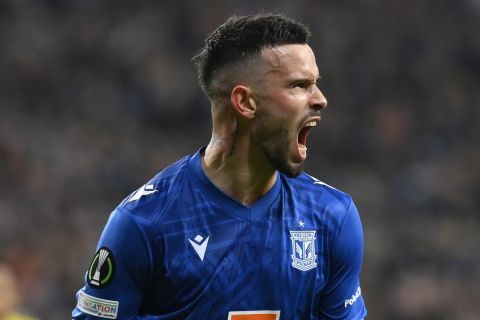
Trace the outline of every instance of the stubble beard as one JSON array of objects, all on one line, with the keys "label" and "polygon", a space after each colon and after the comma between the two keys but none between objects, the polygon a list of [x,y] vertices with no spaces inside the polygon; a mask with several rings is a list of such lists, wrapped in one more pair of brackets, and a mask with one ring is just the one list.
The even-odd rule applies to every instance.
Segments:
[{"label": "stubble beard", "polygon": [[262,119],[263,126],[258,129],[254,137],[255,141],[263,152],[273,167],[280,172],[291,178],[297,177],[303,170],[303,163],[291,163],[290,158],[290,153],[291,137],[289,137],[289,130],[282,125],[273,126],[269,125],[268,119]]}]

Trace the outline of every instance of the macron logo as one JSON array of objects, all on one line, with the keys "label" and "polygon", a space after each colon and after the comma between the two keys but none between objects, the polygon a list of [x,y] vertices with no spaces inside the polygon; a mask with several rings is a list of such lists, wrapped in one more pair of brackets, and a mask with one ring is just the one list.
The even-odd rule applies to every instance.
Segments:
[{"label": "macron logo", "polygon": [[209,239],[208,235],[207,238],[203,238],[201,235],[197,235],[193,240],[189,238],[188,239],[193,248],[201,260],[203,262],[204,258],[208,243]]},{"label": "macron logo", "polygon": [[150,184],[151,185],[145,185],[143,186],[139,189],[137,191],[127,202],[135,201],[140,199],[143,196],[151,194],[157,191],[157,190],[154,189],[154,185]]},{"label": "macron logo", "polygon": [[323,184],[320,180],[312,176],[309,177],[314,181],[313,184]]},{"label": "macron logo", "polygon": [[345,300],[345,308],[354,304],[358,299],[361,295],[361,289],[359,286],[355,294],[349,299]]},{"label": "macron logo", "polygon": [[325,183],[314,177],[307,174],[305,174],[313,180],[313,184],[323,185],[330,188],[337,190],[337,189]]},{"label": "macron logo", "polygon": [[326,184],[324,183],[318,179],[308,174],[304,174],[313,180],[313,184],[317,184],[324,185]]}]

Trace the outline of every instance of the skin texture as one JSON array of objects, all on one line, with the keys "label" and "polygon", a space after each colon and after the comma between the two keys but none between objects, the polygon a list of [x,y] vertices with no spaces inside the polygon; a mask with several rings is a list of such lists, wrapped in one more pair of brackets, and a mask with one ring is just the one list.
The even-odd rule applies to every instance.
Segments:
[{"label": "skin texture", "polygon": [[203,169],[211,181],[224,192],[246,206],[250,206],[272,187],[277,177],[276,170],[292,177],[296,176],[301,172],[306,156],[306,149],[298,145],[298,134],[308,121],[320,121],[320,110],[326,107],[327,101],[316,85],[319,75],[314,54],[307,44],[290,44],[263,49],[256,61],[250,61],[241,68],[235,66],[224,71],[224,75],[229,72],[232,76],[227,88],[221,89],[230,94],[212,99],[212,138],[206,149],[202,162]]}]

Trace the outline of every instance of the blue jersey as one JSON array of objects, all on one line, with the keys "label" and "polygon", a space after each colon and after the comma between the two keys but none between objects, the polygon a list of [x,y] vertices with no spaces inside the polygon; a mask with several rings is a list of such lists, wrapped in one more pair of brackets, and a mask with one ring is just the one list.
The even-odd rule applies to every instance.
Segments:
[{"label": "blue jersey", "polygon": [[229,320],[364,319],[366,311],[359,283],[363,252],[363,232],[358,212],[350,196],[304,173],[296,178],[290,178],[278,172],[274,186],[251,207],[246,207],[225,194],[212,184],[203,171],[200,151],[170,166],[124,200],[112,213],[99,241],[96,253],[85,275],[85,285],[77,294],[77,305],[72,314],[73,319],[88,319]]}]

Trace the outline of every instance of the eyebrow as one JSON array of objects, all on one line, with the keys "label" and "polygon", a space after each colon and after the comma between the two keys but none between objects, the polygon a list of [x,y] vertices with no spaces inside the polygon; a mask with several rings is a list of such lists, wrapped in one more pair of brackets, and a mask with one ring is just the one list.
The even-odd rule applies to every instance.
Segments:
[{"label": "eyebrow", "polygon": [[296,77],[292,77],[287,79],[288,82],[301,82],[316,83],[316,84],[323,78],[319,75],[313,82],[312,79],[313,78],[302,76]]},{"label": "eyebrow", "polygon": [[292,74],[276,67],[272,67],[267,70],[264,74],[266,75],[271,74],[277,74],[286,75],[284,81],[288,83],[301,82],[305,82],[318,84],[318,83],[322,78],[323,77],[319,74],[312,83],[312,78],[307,75],[303,72],[297,72],[296,74]]}]

